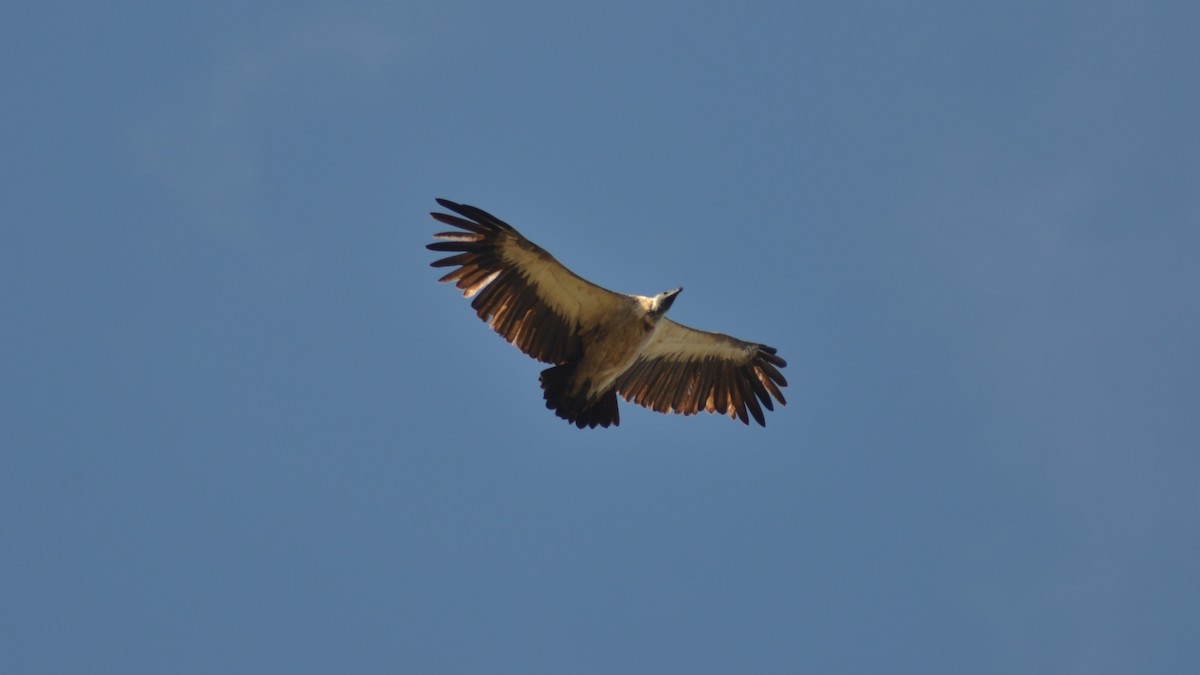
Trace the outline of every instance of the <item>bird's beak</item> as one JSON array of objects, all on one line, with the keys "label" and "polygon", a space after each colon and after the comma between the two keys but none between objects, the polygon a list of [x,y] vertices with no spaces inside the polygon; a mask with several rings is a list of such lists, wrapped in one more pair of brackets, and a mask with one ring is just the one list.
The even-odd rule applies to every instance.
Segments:
[{"label": "bird's beak", "polygon": [[678,288],[661,293],[661,299],[658,304],[659,306],[659,314],[665,313],[672,305],[676,296],[684,289],[680,288]]}]

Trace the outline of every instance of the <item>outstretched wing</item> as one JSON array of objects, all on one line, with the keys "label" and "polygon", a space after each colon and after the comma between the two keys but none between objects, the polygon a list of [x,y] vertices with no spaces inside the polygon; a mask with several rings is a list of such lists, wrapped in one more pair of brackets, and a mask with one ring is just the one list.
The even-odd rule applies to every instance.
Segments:
[{"label": "outstretched wing", "polygon": [[762,408],[773,410],[772,396],[781,404],[787,403],[780,389],[788,384],[779,370],[787,363],[776,355],[776,349],[764,345],[747,342],[722,334],[696,330],[664,318],[658,324],[654,335],[630,368],[616,380],[616,389],[626,400],[659,412],[689,415],[702,411],[727,414],[749,424],[748,411],[761,426],[766,426]]},{"label": "outstretched wing", "polygon": [[434,234],[435,238],[446,240],[426,245],[429,250],[456,253],[431,263],[432,267],[458,267],[438,280],[453,283],[470,299],[478,316],[509,342],[531,357],[546,363],[561,364],[581,357],[581,333],[598,324],[604,316],[617,311],[629,298],[591,283],[572,272],[505,222],[476,207],[438,199],[439,205],[459,215],[436,212],[430,213],[436,220],[463,230]]}]

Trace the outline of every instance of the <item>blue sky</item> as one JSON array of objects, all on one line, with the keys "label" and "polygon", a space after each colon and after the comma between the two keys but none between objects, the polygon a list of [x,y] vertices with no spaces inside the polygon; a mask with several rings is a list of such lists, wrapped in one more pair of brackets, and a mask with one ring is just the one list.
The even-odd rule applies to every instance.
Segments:
[{"label": "blue sky", "polygon": [[[391,3],[9,3],[0,22],[3,334],[0,477],[0,657],[13,672],[1162,673],[1200,671],[1199,385],[1200,91],[1195,85],[1199,10],[1188,2],[489,3],[440,1]],[[776,346],[788,361],[788,403],[759,430],[718,417],[661,416],[623,404],[620,429],[581,433],[543,409],[535,364],[490,332],[427,263],[435,196],[478,205],[509,221],[578,272],[614,290],[649,294],[684,285],[673,319]]]}]

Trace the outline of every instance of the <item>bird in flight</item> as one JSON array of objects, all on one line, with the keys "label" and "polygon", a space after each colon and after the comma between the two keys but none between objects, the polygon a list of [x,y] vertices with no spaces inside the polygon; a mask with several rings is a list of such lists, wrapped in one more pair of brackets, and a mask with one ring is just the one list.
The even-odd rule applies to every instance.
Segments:
[{"label": "bird in flight", "polygon": [[695,414],[701,411],[724,414],[748,424],[750,417],[765,427],[763,408],[774,410],[772,399],[787,404],[780,389],[788,384],[779,369],[787,365],[772,347],[682,325],[664,317],[682,289],[678,288],[649,297],[612,292],[581,278],[505,222],[479,208],[438,198],[439,205],[457,215],[432,211],[432,218],[459,230],[434,234],[439,241],[426,246],[430,250],[454,254],[432,262],[431,267],[456,267],[438,281],[455,283],[484,322],[527,355],[552,366],[541,372],[540,379],[547,407],[578,428],[619,425],[618,394],[628,401],[662,413]]}]

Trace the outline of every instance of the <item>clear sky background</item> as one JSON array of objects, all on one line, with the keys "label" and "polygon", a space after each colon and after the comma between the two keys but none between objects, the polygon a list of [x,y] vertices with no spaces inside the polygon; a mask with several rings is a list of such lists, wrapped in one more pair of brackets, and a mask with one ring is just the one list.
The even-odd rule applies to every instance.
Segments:
[{"label": "clear sky background", "polygon": [[[0,661],[9,673],[509,672],[514,673],[1200,673],[1200,309],[1200,10],[1195,2],[403,2],[6,3],[0,14],[2,182],[0,417]],[[789,401],[761,430],[715,416],[662,416],[623,404],[620,428],[579,432],[543,409],[535,363],[491,333],[429,265],[435,196],[476,204],[507,220],[581,274],[615,290],[648,294],[683,285],[673,319],[775,346],[788,361]]]}]

